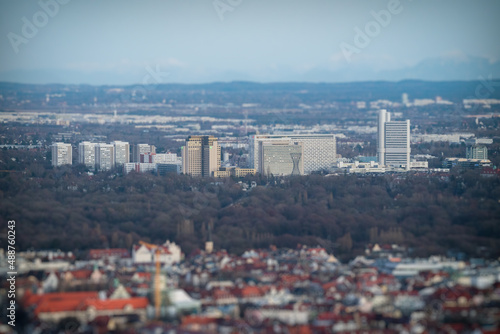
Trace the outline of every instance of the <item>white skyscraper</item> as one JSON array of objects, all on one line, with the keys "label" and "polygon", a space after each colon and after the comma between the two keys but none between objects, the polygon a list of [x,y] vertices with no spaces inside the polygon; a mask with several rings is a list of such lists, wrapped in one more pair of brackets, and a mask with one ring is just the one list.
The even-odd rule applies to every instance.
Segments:
[{"label": "white skyscraper", "polygon": [[378,129],[377,154],[380,165],[393,166],[398,167],[403,166],[408,170],[410,167],[410,121],[391,121],[391,114],[385,110],[380,110],[378,117]]},{"label": "white skyscraper", "polygon": [[130,151],[129,142],[115,141],[111,143],[114,146],[115,162],[116,165],[122,165],[130,162]]},{"label": "white skyscraper", "polygon": [[336,139],[334,134],[292,134],[290,135],[254,135],[251,137],[250,150],[250,166],[259,172],[260,168],[260,159],[263,155],[260,151],[259,143],[263,141],[268,141],[271,139],[289,139],[295,142],[302,143],[303,153],[302,159],[303,167],[303,173],[308,174],[315,171],[332,168],[336,162]]},{"label": "white skyscraper", "polygon": [[52,143],[52,166],[59,166],[68,164],[71,165],[72,163],[72,148],[71,144],[61,143],[62,142]]},{"label": "white skyscraper", "polygon": [[110,170],[115,167],[115,162],[114,145],[102,143],[98,143],[95,147],[95,166],[96,170],[101,171]]},{"label": "white skyscraper", "polygon": [[87,142],[89,141],[85,141],[80,143],[79,142],[78,151],[78,163],[83,164],[88,167],[94,169],[95,167],[95,143]]}]

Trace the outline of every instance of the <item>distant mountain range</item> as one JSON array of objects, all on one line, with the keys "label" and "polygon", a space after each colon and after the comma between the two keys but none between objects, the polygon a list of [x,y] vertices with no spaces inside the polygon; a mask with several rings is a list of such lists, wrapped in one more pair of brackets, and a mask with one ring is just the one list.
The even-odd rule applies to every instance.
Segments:
[{"label": "distant mountain range", "polygon": [[[256,72],[219,71],[214,70],[201,74],[187,67],[179,68],[162,68],[162,71],[170,73],[163,84],[168,82],[183,83],[196,83],[240,81],[269,82],[346,82],[369,81],[398,81],[410,79],[438,81],[471,80],[478,80],[489,77],[500,78],[500,61],[493,62],[485,58],[469,56],[452,57],[448,56],[423,60],[415,65],[399,69],[376,71],[367,66],[353,63],[347,64],[343,67],[333,70],[326,66],[313,68],[306,71],[299,71],[283,66],[279,66]],[[72,84],[111,85],[123,85],[140,84],[148,73],[145,69],[134,68],[127,72],[96,71],[92,72],[88,71],[48,69],[30,70],[16,70],[0,72],[0,81],[41,84],[51,83]]]}]

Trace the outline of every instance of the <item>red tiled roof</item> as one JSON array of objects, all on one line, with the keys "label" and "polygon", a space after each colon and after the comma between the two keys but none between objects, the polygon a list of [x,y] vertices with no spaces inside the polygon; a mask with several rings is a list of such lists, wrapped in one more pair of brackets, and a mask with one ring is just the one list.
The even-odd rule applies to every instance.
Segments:
[{"label": "red tiled roof", "polygon": [[86,300],[83,306],[83,310],[89,307],[93,307],[97,310],[119,310],[124,308],[129,305],[134,309],[145,309],[149,303],[147,298],[143,297],[132,297],[134,298],[122,299],[109,299],[105,300],[93,299]]},{"label": "red tiled roof", "polygon": [[39,315],[38,314],[42,312],[59,312],[72,310],[76,310],[78,306],[83,304],[87,299],[98,299],[98,292],[66,292],[64,293],[49,293],[42,295],[40,295],[38,299],[33,298],[30,302],[34,302],[34,304],[27,303],[27,307],[28,306],[36,304],[35,314]]},{"label": "red tiled roof", "polygon": [[57,312],[83,310],[87,309],[89,307],[93,307],[97,310],[117,310],[124,309],[128,304],[134,309],[145,309],[148,305],[148,298],[136,297],[126,299],[100,300],[97,292],[68,292],[66,293],[51,293],[39,296],[38,301],[30,295],[30,301],[35,301],[36,305],[35,314]]},{"label": "red tiled roof", "polygon": [[242,298],[255,297],[262,296],[263,294],[260,288],[256,286],[246,286],[240,289],[236,289],[235,293],[238,297]]}]

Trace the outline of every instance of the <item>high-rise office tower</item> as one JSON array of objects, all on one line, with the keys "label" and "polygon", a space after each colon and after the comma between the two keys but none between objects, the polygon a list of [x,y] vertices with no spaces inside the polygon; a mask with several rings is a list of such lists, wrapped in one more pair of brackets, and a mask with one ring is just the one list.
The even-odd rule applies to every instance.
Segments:
[{"label": "high-rise office tower", "polygon": [[71,144],[70,144],[58,142],[52,144],[52,166],[59,166],[68,164],[71,165],[72,163],[72,148]]},{"label": "high-rise office tower", "polygon": [[87,142],[89,141],[85,141],[80,143],[79,142],[78,151],[78,163],[83,164],[89,168],[95,169],[95,143]]},{"label": "high-rise office tower", "polygon": [[101,171],[110,170],[115,167],[115,162],[114,145],[110,144],[102,143],[98,143],[95,147],[95,166],[96,170]]},{"label": "high-rise office tower", "polygon": [[129,142],[115,141],[111,143],[114,146],[115,162],[116,165],[122,165],[130,162],[130,151]]},{"label": "high-rise office tower", "polygon": [[156,153],[156,148],[154,145],[144,144],[137,144],[133,146],[133,152],[132,157],[133,161],[131,162],[141,162],[140,160],[141,154],[152,153]]},{"label": "high-rise office tower", "polygon": [[327,170],[335,166],[336,160],[336,136],[332,134],[291,134],[289,135],[253,135],[250,139],[250,166],[259,172],[260,168],[260,162],[261,152],[259,152],[259,143],[271,139],[280,139],[285,140],[289,139],[293,141],[302,143],[303,151],[302,161],[303,163],[303,173],[308,174],[315,171],[323,170]]},{"label": "high-rise office tower", "polygon": [[410,121],[391,121],[391,114],[385,110],[380,110],[378,117],[378,130],[377,151],[378,161],[380,165],[392,166],[399,167],[403,166],[408,170],[410,167]]},{"label": "high-rise office tower", "polygon": [[194,176],[201,176],[203,177],[212,176],[214,171],[217,171],[220,166],[221,156],[221,149],[218,143],[218,138],[211,136],[189,136],[186,141],[185,146],[182,147],[182,170],[184,174],[188,174]]},{"label": "high-rise office tower", "polygon": [[259,151],[261,155],[259,159],[260,163],[259,168],[259,173],[269,176],[272,175],[278,176],[297,175],[304,175],[303,144],[300,142],[295,142],[288,138],[286,139],[274,139],[259,142]]}]

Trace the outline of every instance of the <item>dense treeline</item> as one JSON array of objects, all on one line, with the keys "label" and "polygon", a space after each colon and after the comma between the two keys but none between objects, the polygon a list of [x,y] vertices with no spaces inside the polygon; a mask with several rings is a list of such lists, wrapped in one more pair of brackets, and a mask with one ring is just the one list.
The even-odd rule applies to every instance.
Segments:
[{"label": "dense treeline", "polygon": [[[163,242],[167,239],[175,240],[188,252],[202,247],[210,232],[217,248],[224,248],[238,253],[248,248],[274,245],[292,247],[298,243],[319,244],[340,255],[349,256],[360,253],[365,245],[371,242],[404,244],[414,249],[415,254],[443,253],[450,249],[460,250],[474,256],[480,246],[489,251],[492,256],[499,256],[500,179],[496,178],[483,178],[476,174],[468,173],[443,178],[412,175],[373,177],[339,176],[328,177],[317,175],[281,179],[249,178],[243,182],[255,181],[258,186],[246,192],[236,180],[223,180],[197,179],[182,175],[161,176],[132,173],[126,176],[107,173],[90,176],[78,169],[63,168],[37,173],[32,172],[0,174],[0,216],[4,222],[12,219],[16,220],[17,240],[19,248],[59,248],[67,250],[82,250],[101,247],[129,247],[139,240]],[[6,235],[6,224],[2,224],[2,235]]]}]

